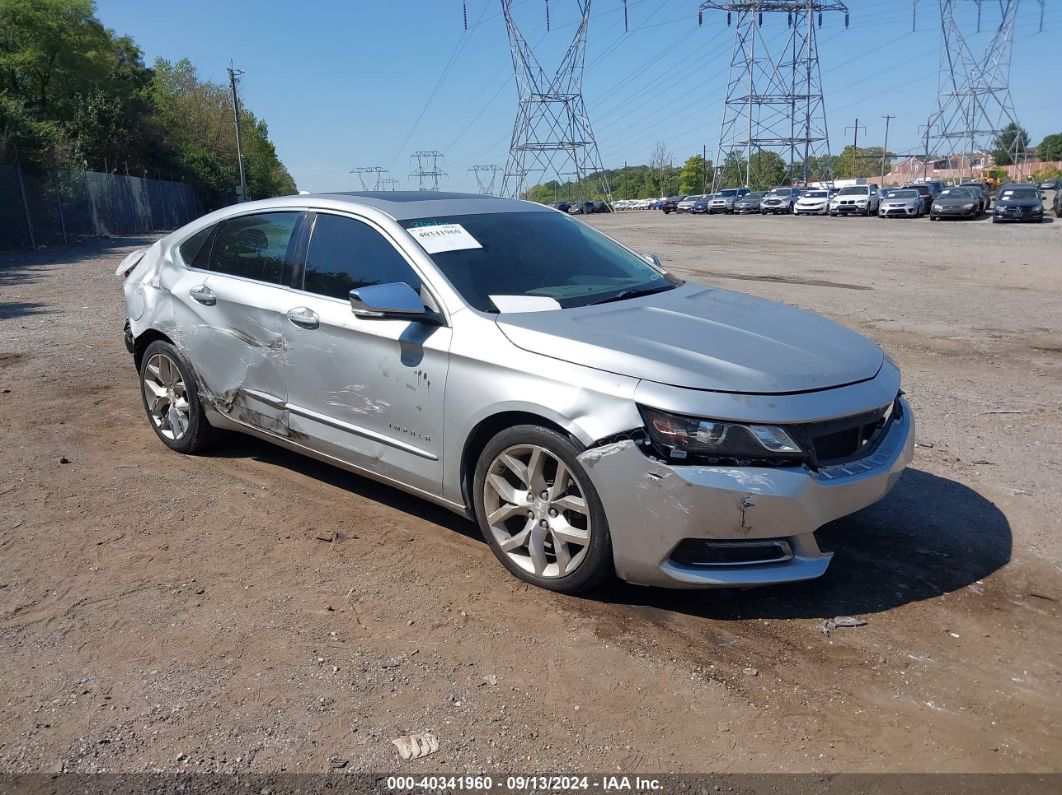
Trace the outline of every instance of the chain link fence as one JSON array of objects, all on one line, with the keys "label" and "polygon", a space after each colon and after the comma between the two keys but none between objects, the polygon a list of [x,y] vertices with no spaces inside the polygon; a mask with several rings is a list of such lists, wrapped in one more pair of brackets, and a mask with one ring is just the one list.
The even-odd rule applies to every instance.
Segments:
[{"label": "chain link fence", "polygon": [[128,235],[175,229],[202,215],[202,207],[191,187],[185,183],[87,171],[60,171],[32,173],[15,165],[0,165],[0,250],[26,249],[109,235]]}]

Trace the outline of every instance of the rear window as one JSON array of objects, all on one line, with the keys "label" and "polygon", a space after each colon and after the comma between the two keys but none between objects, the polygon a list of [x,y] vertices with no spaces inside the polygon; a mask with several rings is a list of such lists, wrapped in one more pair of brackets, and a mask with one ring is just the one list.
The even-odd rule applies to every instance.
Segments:
[{"label": "rear window", "polygon": [[196,233],[183,242],[179,247],[180,256],[184,263],[192,267],[207,268],[209,256],[209,250],[204,247],[214,230],[214,226],[210,226]]},{"label": "rear window", "polygon": [[294,212],[281,212],[242,216],[225,221],[217,233],[210,257],[210,270],[227,275],[242,277],[273,284],[281,283],[285,264],[291,257],[292,237],[301,214]]}]

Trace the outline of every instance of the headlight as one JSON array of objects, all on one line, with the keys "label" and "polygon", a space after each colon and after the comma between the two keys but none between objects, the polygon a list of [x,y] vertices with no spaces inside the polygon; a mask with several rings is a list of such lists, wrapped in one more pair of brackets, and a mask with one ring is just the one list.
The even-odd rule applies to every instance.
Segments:
[{"label": "headlight", "polygon": [[938,211],[943,209],[942,205],[937,204],[933,204],[932,209],[937,210],[939,210]]},{"label": "headlight", "polygon": [[964,205],[963,204],[963,209],[968,210],[972,209],[974,205],[973,203],[968,203]]},{"label": "headlight", "polygon": [[691,457],[753,460],[776,459],[798,461],[807,457],[802,449],[782,427],[767,425],[749,425],[680,416],[642,407],[642,412],[650,438],[658,449],[670,460],[680,461]]}]

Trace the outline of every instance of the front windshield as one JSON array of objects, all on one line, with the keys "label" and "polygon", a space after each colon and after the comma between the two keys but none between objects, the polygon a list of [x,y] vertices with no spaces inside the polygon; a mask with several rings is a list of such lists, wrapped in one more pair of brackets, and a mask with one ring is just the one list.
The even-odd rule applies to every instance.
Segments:
[{"label": "front windshield", "polygon": [[791,189],[787,188],[777,188],[772,190],[769,195],[774,196],[779,196],[786,197],[791,195]]},{"label": "front windshield", "polygon": [[724,198],[736,197],[738,194],[738,189],[727,189],[722,191],[718,195],[719,197]]},{"label": "front windshield", "polygon": [[500,311],[489,296],[530,296],[553,299],[563,308],[587,305],[618,297],[628,292],[663,291],[681,284],[681,280],[663,273],[588,225],[554,212],[533,211],[529,212],[493,213],[427,218],[402,221],[402,225],[416,236],[417,230],[445,226],[452,239],[442,244],[432,240],[430,256],[440,271],[469,304],[480,311],[494,313]]},{"label": "front windshield", "polygon": [[825,191],[809,191],[804,194],[803,198],[826,198],[829,194]]},{"label": "front windshield", "polygon": [[955,199],[961,199],[974,198],[970,190],[961,188],[945,189],[941,194],[941,197],[947,197]]},{"label": "front windshield", "polygon": [[914,190],[899,190],[891,193],[889,198],[900,199],[906,199],[917,198],[919,195],[918,191]]},{"label": "front windshield", "polygon": [[850,195],[869,195],[869,189],[862,187],[845,187],[840,190],[839,195],[843,196]]},{"label": "front windshield", "polygon": [[1039,200],[1039,195],[1035,190],[1029,189],[1015,189],[1003,191],[1001,198],[1005,200]]}]

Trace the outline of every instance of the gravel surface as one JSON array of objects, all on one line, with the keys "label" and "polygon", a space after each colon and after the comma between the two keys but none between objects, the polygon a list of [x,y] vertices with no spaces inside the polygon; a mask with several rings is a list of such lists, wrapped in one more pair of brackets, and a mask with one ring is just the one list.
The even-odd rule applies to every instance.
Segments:
[{"label": "gravel surface", "polygon": [[[876,219],[687,217],[637,212],[590,220],[685,277],[814,309],[874,337],[900,364],[918,424],[917,458],[888,499],[820,532],[836,559],[825,577],[807,584],[741,592],[666,592],[616,584],[582,600],[533,589],[507,576],[469,522],[401,493],[246,437],[230,436],[208,455],[186,458],[163,449],[145,421],[130,360],[121,342],[122,308],[115,264],[140,241],[125,239],[0,258],[0,771],[376,771],[425,772],[1059,771],[1062,754],[1062,635],[1058,632],[1062,583],[1062,221],[1034,227]],[[425,731],[438,738],[439,751],[403,762],[391,740]]]}]

